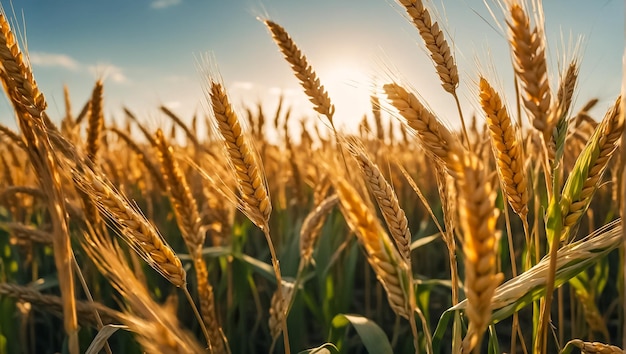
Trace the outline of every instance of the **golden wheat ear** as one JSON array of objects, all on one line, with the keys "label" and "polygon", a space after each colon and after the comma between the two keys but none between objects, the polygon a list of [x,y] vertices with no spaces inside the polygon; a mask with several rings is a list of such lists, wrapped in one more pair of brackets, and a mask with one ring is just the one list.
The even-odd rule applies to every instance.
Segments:
[{"label": "golden wheat ear", "polygon": [[407,124],[417,133],[420,142],[427,154],[436,159],[440,160],[445,164],[450,163],[454,157],[455,152],[462,148],[459,139],[438,120],[436,116],[425,107],[420,101],[415,94],[396,83],[392,83],[383,85],[383,89],[392,106],[396,108],[401,116],[405,119]]},{"label": "golden wheat ear", "polygon": [[158,128],[155,139],[157,153],[161,166],[161,170],[174,211],[182,236],[190,252],[193,254],[200,252],[204,244],[205,233],[201,231],[200,218],[196,201],[192,194],[189,186],[183,172],[174,156],[173,148],[166,141],[162,131]]},{"label": "golden wheat ear", "polygon": [[507,23],[509,30],[509,41],[512,51],[515,73],[522,89],[522,101],[534,128],[543,133],[546,138],[550,137],[554,122],[549,121],[549,116],[551,101],[551,94],[547,69],[547,64],[545,52],[546,48],[544,34],[540,24],[531,27],[531,20],[523,4],[516,0],[506,1],[508,6],[507,11]]},{"label": "golden wheat ear", "polygon": [[4,12],[0,5],[0,61],[1,65],[0,76],[4,89],[14,108],[30,161],[37,176],[42,189],[46,194],[47,207],[53,227],[53,240],[54,260],[58,276],[60,289],[63,300],[63,315],[64,328],[68,336],[69,352],[73,354],[79,352],[78,329],[74,281],[74,274],[72,268],[73,251],[71,247],[67,213],[65,207],[65,196],[57,158],[48,138],[47,130],[56,131],[56,126],[50,121],[45,112],[47,104],[44,96],[38,87],[31,69],[21,51]]},{"label": "golden wheat ear", "polygon": [[154,269],[174,285],[178,287],[186,287],[186,273],[179,258],[169,245],[156,229],[137,208],[133,206],[122,194],[118,192],[106,178],[99,175],[91,169],[83,167],[79,172],[76,168],[73,172],[73,177],[76,184],[92,201],[109,220],[117,230],[120,237],[141,257]]},{"label": "golden wheat ear", "polygon": [[503,273],[496,274],[496,261],[498,234],[496,230],[496,224],[498,212],[495,206],[495,194],[492,189],[488,174],[477,155],[469,153],[459,157],[460,162],[455,167],[455,182],[458,195],[458,212],[459,223],[462,234],[465,271],[465,288],[468,304],[465,312],[469,320],[468,331],[463,341],[463,353],[469,353],[475,348],[479,348],[484,333],[491,319],[491,303],[496,287],[503,281]]},{"label": "golden wheat ear", "polygon": [[401,256],[394,245],[392,240],[379,223],[377,218],[350,183],[343,179],[338,179],[333,183],[338,195],[340,208],[347,223],[365,250],[367,259],[386,292],[390,306],[397,315],[408,319],[411,314],[408,312],[409,296],[409,291],[414,291],[408,282],[407,268],[405,267]]},{"label": "golden wheat ear", "polygon": [[495,156],[497,171],[506,197],[513,210],[523,219],[527,218],[529,197],[528,188],[528,183],[525,171],[525,164],[521,142],[507,110],[498,94],[485,78],[481,77],[479,85],[480,93],[480,103],[486,118],[491,140],[493,152]]},{"label": "golden wheat ear", "polygon": [[267,227],[272,208],[266,181],[260,166],[249,142],[244,135],[239,119],[230,103],[222,84],[212,81],[209,88],[209,96],[218,130],[223,137],[229,160],[234,170],[243,205],[239,205],[242,210],[258,227],[263,228]]},{"label": "golden wheat ear", "polygon": [[274,40],[283,54],[286,61],[290,64],[295,75],[300,82],[306,94],[311,102],[314,106],[315,111],[327,117],[334,130],[333,116],[335,111],[335,107],[331,102],[330,98],[324,87],[321,83],[315,72],[307,60],[288,33],[282,26],[270,20],[263,21],[272,34]]}]

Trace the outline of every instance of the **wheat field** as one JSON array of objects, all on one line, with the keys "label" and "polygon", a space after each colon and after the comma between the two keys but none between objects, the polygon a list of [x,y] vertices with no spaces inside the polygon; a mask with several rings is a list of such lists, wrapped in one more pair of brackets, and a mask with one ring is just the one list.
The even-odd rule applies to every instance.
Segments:
[{"label": "wheat field", "polygon": [[[442,86],[431,88],[445,93],[458,113],[458,125],[447,124],[400,75],[374,88],[357,133],[345,133],[337,125],[332,97],[293,34],[272,19],[261,19],[268,31],[268,45],[275,44],[317,113],[315,130],[302,123],[300,135],[291,132],[298,119],[281,99],[275,112],[233,101],[213,62],[202,62],[202,85],[208,110],[202,115],[183,117],[164,106],[159,107],[168,122],[156,128],[127,108],[122,123],[105,120],[106,83],[97,79],[87,102],[75,103],[65,89],[65,115],[52,118],[25,51],[4,13],[0,14],[0,79],[16,116],[17,130],[0,125],[0,354],[46,353],[621,353],[625,337],[624,256],[626,237],[620,221],[624,214],[624,101],[617,91],[602,116],[592,115],[597,97],[577,97],[581,57],[577,52],[562,60],[560,73],[551,71],[540,1],[504,0],[498,3],[505,20],[501,25],[508,41],[516,96],[505,98],[497,79],[487,70],[477,69],[474,78],[458,71],[452,39],[422,0],[398,0],[397,4],[417,30]],[[460,84],[471,86],[477,113],[471,116],[461,105],[458,92]],[[574,111],[575,98],[587,103]]]}]

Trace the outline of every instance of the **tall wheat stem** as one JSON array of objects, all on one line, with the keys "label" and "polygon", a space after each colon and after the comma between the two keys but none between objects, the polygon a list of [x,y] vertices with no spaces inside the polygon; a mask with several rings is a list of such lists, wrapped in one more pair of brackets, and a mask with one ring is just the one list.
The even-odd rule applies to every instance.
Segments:
[{"label": "tall wheat stem", "polygon": [[281,304],[279,308],[283,311],[283,315],[281,319],[281,323],[283,335],[283,339],[285,348],[285,353],[290,354],[290,349],[288,333],[287,328],[287,314],[284,310],[285,306],[282,306],[284,299],[283,300],[282,283],[282,278],[278,259],[276,255],[275,249],[270,235],[269,229],[269,225],[266,224],[263,228],[263,231],[270,251],[272,264],[277,282],[278,291],[277,292],[278,303]]}]

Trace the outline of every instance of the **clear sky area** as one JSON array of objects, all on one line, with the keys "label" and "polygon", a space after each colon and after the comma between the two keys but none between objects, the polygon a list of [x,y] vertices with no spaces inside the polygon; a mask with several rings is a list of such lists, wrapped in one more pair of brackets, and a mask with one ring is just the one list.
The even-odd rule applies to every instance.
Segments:
[{"label": "clear sky area", "polygon": [[[105,77],[106,120],[121,119],[124,105],[146,122],[168,122],[157,109],[162,103],[188,121],[197,112],[204,115],[206,109],[199,59],[208,53],[213,57],[234,104],[240,109],[262,103],[267,115],[272,113],[281,94],[296,115],[316,117],[293,75],[259,17],[270,18],[285,27],[312,64],[337,107],[336,124],[352,129],[369,110],[369,95],[378,86],[395,77],[411,85],[445,121],[454,127],[458,119],[452,98],[443,91],[418,33],[406,19],[402,7],[390,0],[119,0],[98,1],[68,0],[48,1],[15,0],[1,1],[14,26],[24,31],[35,76],[49,103],[49,115],[57,122],[63,115],[63,84],[68,85],[75,115],[87,99],[97,77]],[[600,98],[596,115],[598,119],[619,93],[622,79],[622,57],[624,50],[624,0],[544,0],[550,74],[554,89],[565,60],[573,51],[579,37],[583,37],[579,50],[581,67],[576,106],[581,106],[590,98]],[[479,73],[485,74],[513,100],[511,60],[505,34],[498,24],[503,24],[502,12],[492,0],[487,0],[498,20],[493,18],[483,0],[435,0],[426,4],[434,9],[454,49],[460,72],[460,97],[467,116],[477,111],[476,86]],[[8,102],[0,99],[0,122],[15,127]]]}]

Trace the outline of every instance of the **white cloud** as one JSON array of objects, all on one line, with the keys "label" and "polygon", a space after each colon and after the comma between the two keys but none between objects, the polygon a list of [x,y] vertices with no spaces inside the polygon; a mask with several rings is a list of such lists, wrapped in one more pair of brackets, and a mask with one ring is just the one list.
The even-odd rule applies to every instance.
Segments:
[{"label": "white cloud", "polygon": [[55,67],[59,67],[64,68],[68,70],[75,71],[79,71],[81,67],[80,63],[79,63],[68,55],[55,53],[37,52],[31,52],[29,56],[30,62],[31,64],[36,66]]},{"label": "white cloud", "polygon": [[31,65],[36,66],[54,68],[60,68],[76,72],[88,72],[98,77],[102,77],[105,79],[109,79],[113,82],[121,84],[128,83],[130,81],[124,73],[122,68],[111,64],[104,64],[90,65],[82,63],[73,58],[68,55],[60,53],[36,52],[30,52],[29,57]]},{"label": "white cloud", "polygon": [[157,9],[161,9],[173,6],[180,4],[183,0],[156,0],[151,3],[151,8]]}]

